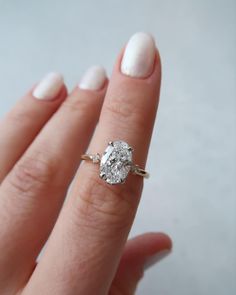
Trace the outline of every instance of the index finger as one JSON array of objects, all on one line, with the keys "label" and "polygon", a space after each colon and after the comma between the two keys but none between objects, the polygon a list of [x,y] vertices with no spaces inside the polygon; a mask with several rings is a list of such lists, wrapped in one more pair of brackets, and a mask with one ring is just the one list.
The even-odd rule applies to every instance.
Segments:
[{"label": "index finger", "polygon": [[[48,290],[56,286],[56,294],[106,294],[113,278],[137,209],[142,187],[142,177],[136,176],[129,176],[126,183],[112,186],[100,179],[98,166],[86,162],[80,167],[74,187],[66,204],[63,209],[49,241],[48,246],[29,284],[29,290],[34,290],[35,286],[40,287],[40,291],[46,294]],[[132,37],[127,46],[124,53],[120,55],[114,69],[102,110],[99,123],[88,151],[94,153],[103,151],[109,141],[119,139],[124,141],[134,148],[134,161],[143,167],[145,164],[157,108],[161,75],[160,60],[152,37],[143,33],[138,33]],[[49,282],[44,284],[45,279]]]}]

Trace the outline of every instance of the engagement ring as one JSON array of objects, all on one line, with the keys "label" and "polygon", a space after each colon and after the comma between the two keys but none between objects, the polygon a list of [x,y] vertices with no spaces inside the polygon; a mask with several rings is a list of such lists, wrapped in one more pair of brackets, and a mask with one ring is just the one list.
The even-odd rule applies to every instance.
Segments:
[{"label": "engagement ring", "polygon": [[113,185],[116,184],[124,183],[129,173],[130,172],[136,175],[148,178],[149,176],[148,172],[141,168],[137,165],[132,162],[133,148],[129,146],[126,142],[122,141],[110,141],[104,153],[101,156],[99,153],[95,154],[85,154],[81,156],[82,159],[90,161],[95,164],[100,164],[100,177],[108,183]]}]

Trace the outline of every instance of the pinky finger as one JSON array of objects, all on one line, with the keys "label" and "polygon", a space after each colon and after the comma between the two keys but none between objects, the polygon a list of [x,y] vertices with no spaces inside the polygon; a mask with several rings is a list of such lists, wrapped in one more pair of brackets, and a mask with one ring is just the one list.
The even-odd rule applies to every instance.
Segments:
[{"label": "pinky finger", "polygon": [[166,234],[162,233],[147,233],[136,237],[128,241],[126,245],[118,268],[115,276],[112,283],[109,294],[134,294],[138,284],[141,279],[142,279],[144,271],[153,264],[159,262],[163,258],[169,254],[170,254],[172,245],[171,239]]}]

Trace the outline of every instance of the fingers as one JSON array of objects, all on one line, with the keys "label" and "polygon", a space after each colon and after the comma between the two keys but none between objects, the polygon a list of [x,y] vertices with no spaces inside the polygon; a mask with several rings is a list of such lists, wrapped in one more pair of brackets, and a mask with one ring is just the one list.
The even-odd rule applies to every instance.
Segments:
[{"label": "fingers", "polygon": [[0,184],[4,178],[32,141],[44,125],[60,105],[67,95],[66,89],[64,85],[63,78],[60,74],[54,73],[50,73],[32,90],[23,97],[6,117],[2,121],[0,125],[0,151],[1,149],[0,158]]},{"label": "fingers", "polygon": [[[0,267],[4,269],[4,273],[0,268],[0,279],[7,281],[10,286],[18,286],[28,278],[40,250],[51,230],[60,209],[69,185],[80,161],[80,155],[87,145],[97,122],[105,93],[107,81],[104,70],[100,68],[92,68],[87,73],[83,80],[82,88],[76,87],[72,93],[65,101],[57,112],[53,117],[46,125],[25,153],[5,179],[2,185],[0,193],[0,252],[4,250],[5,255],[1,260]],[[92,81],[98,74],[100,81]],[[95,86],[102,88],[95,91]],[[92,78],[87,77],[92,74]],[[0,293],[4,293],[1,289]]]},{"label": "fingers", "polygon": [[[72,192],[60,215],[43,257],[31,279],[29,286],[30,291],[37,290],[40,286],[45,294],[52,288],[56,286],[56,294],[106,294],[113,278],[126,240],[136,212],[142,187],[142,178],[137,176],[131,176],[124,185],[110,186],[100,179],[98,166],[86,162],[81,166]],[[90,153],[102,152],[109,141],[121,139],[129,143],[135,149],[134,162],[144,167],[146,159],[153,126],[158,102],[161,75],[160,62],[153,39],[148,35],[141,33],[130,39],[123,56],[119,57],[114,69],[103,106],[98,126],[94,135],[89,149]],[[43,287],[43,281],[48,277],[49,285]]]},{"label": "fingers", "polygon": [[109,294],[134,294],[138,283],[143,276],[144,271],[147,264],[151,261],[157,262],[164,257],[170,253],[172,245],[170,238],[166,235],[162,233],[147,233],[132,239],[128,241],[125,247],[118,269],[114,278],[110,289]]}]

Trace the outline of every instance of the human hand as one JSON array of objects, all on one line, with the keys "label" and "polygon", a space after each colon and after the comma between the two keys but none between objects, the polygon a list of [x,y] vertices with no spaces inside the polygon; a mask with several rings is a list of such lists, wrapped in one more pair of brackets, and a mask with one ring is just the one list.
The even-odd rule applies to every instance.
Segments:
[{"label": "human hand", "polygon": [[[78,86],[68,95],[61,74],[50,74],[25,95],[2,121],[0,125],[0,241],[0,294],[47,295],[47,294],[66,295],[134,294],[138,282],[142,277],[144,267],[150,257],[171,249],[171,241],[165,234],[157,233],[144,234],[127,242],[127,238],[135,216],[142,189],[142,176],[130,175],[124,184],[110,185],[100,178],[98,166],[85,161],[78,169],[81,157],[90,142],[88,150],[93,153],[104,151],[108,142],[112,140],[123,140],[134,147],[134,162],[144,167],[146,160],[158,103],[161,75],[160,59],[153,40],[148,34],[140,33],[133,36],[126,47],[125,52],[121,52],[116,62],[110,82],[106,78],[105,71],[100,67],[93,67],[85,75]],[[36,259],[47,240],[47,244],[37,264]],[[73,183],[63,207],[62,206],[70,184],[74,177]]]}]

